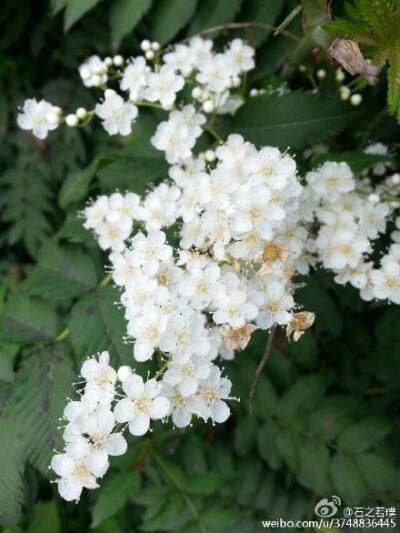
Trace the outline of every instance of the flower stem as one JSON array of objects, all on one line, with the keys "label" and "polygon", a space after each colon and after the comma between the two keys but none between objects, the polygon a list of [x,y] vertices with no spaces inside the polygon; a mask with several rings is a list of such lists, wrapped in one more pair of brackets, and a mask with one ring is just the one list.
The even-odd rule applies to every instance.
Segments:
[{"label": "flower stem", "polygon": [[272,350],[274,343],[274,338],[276,330],[276,323],[271,328],[266,347],[265,351],[262,358],[259,363],[254,374],[253,379],[251,385],[249,397],[250,402],[249,406],[249,410],[251,413],[251,401],[257,386],[258,381],[261,373]]},{"label": "flower stem", "polygon": [[112,279],[112,273],[108,273],[99,284],[99,287],[104,287],[108,285]]},{"label": "flower stem", "polygon": [[56,337],[56,341],[59,342],[63,341],[69,334],[69,330],[70,329],[66,328]]},{"label": "flower stem", "polygon": [[209,125],[204,127],[203,129],[206,131],[216,139],[219,143],[223,143],[223,138],[215,131],[216,130]]}]

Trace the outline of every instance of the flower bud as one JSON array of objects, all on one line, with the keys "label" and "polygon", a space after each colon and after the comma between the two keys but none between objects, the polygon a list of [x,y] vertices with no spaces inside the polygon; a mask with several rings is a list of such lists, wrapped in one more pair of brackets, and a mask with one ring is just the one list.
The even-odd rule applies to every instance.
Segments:
[{"label": "flower bud", "polygon": [[354,106],[358,106],[362,102],[362,98],[361,94],[357,93],[355,94],[353,94],[350,99],[350,103]]},{"label": "flower bud", "polygon": [[87,118],[88,114],[86,109],[82,107],[81,107],[76,110],[76,115],[80,120],[84,120]]},{"label": "flower bud", "polygon": [[202,109],[207,113],[211,113],[214,109],[214,105],[212,101],[210,100],[206,100],[203,104]]},{"label": "flower bud", "polygon": [[153,50],[150,50],[146,51],[145,55],[146,59],[150,60],[154,59],[155,55]]},{"label": "flower bud", "polygon": [[119,67],[123,65],[124,61],[123,57],[121,55],[117,55],[113,57],[113,62],[115,66]]},{"label": "flower bud", "polygon": [[146,39],[142,41],[140,45],[141,49],[146,52],[146,51],[150,50],[151,46],[151,44],[149,40]]},{"label": "flower bud", "polygon": [[65,121],[68,127],[76,127],[78,124],[78,119],[76,115],[74,114],[70,114],[66,116]]}]

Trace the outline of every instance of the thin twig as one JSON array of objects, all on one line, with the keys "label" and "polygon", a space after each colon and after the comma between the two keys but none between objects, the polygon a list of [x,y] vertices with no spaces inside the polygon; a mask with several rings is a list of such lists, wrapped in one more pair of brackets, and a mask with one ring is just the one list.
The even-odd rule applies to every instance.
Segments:
[{"label": "thin twig", "polygon": [[274,344],[274,340],[276,329],[276,324],[274,324],[271,329],[268,339],[265,351],[262,358],[259,363],[254,374],[253,379],[251,385],[250,392],[249,396],[250,404],[249,408],[251,413],[251,401],[256,389],[259,378],[262,371],[270,354]]},{"label": "thin twig", "polygon": [[[218,31],[230,31],[236,29],[246,29],[250,28],[255,27],[269,31],[276,31],[278,27],[270,24],[261,22],[254,21],[252,22],[233,22],[228,24],[220,25],[205,29],[198,32],[189,37],[178,42],[173,45],[168,45],[161,53],[171,50],[176,44],[183,44],[189,42],[190,39],[195,36],[201,36],[209,34]],[[281,30],[280,34],[292,40],[299,43],[300,39],[298,36],[287,30]]]}]

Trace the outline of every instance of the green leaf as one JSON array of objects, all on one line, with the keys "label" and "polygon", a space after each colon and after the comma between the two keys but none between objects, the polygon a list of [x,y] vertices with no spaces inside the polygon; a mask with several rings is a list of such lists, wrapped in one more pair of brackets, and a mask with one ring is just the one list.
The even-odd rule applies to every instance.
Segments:
[{"label": "green leaf", "polygon": [[299,416],[305,411],[313,409],[318,403],[322,397],[328,385],[328,381],[326,377],[322,375],[315,374],[299,378],[291,387],[287,389],[279,401],[277,408],[277,417],[287,422],[296,422]]},{"label": "green leaf", "polygon": [[111,357],[121,363],[127,364],[132,362],[132,346],[124,343],[122,337],[126,335],[126,324],[123,311],[115,305],[119,300],[119,293],[115,288],[108,286],[99,288],[78,301],[72,309],[69,324],[71,340],[79,361],[93,354],[106,350],[110,352]]},{"label": "green leaf", "polygon": [[247,416],[236,422],[234,433],[234,447],[236,451],[239,456],[245,455],[251,451],[254,446],[256,442],[257,430],[258,425],[255,418]]},{"label": "green leaf", "polygon": [[241,514],[233,509],[225,509],[221,507],[216,508],[212,508],[208,509],[201,514],[201,521],[204,526],[209,527],[215,529],[221,529],[232,526],[238,522],[241,518]]},{"label": "green leaf", "polygon": [[[180,513],[185,507],[185,503],[180,493],[172,493],[168,495],[165,504],[161,508],[160,512],[153,518],[142,524],[140,528],[143,531],[151,531],[158,532],[164,529],[170,529],[170,524],[173,524]],[[175,528],[171,530],[176,530]]]},{"label": "green leaf", "polygon": [[[275,0],[272,2],[261,2],[258,0],[247,0],[243,3],[243,7],[240,12],[240,21],[249,22],[247,21],[256,22],[260,22],[266,24],[274,25],[283,7],[283,0]],[[261,45],[268,37],[271,33],[272,30],[268,30],[267,28],[259,28],[255,26],[250,29],[254,33],[254,37],[251,40],[251,44],[257,46]],[[243,38],[243,31],[241,35]]]},{"label": "green leaf", "polygon": [[271,420],[263,425],[258,433],[258,450],[259,454],[268,464],[271,468],[275,470],[281,468],[281,461],[279,453],[276,444],[276,440],[279,433],[279,426],[275,421]]},{"label": "green leaf", "polygon": [[331,472],[334,484],[336,489],[346,505],[357,505],[364,497],[366,492],[366,488],[359,469],[356,463],[352,457],[339,451],[334,457],[331,466]]},{"label": "green leaf", "polygon": [[300,453],[302,442],[298,433],[290,429],[281,430],[276,440],[277,449],[282,458],[287,464],[292,471],[298,474],[301,468]]},{"label": "green leaf", "polygon": [[213,494],[223,487],[232,476],[229,474],[209,471],[203,474],[195,476],[192,476],[185,486],[185,490],[191,494],[205,496]]},{"label": "green leaf", "polygon": [[64,31],[66,32],[81,18],[90,10],[97,4],[98,4],[100,0],[67,0],[64,18]]},{"label": "green leaf", "polygon": [[140,137],[130,145],[114,154],[116,161],[99,170],[98,177],[100,184],[105,191],[114,191],[119,187],[122,191],[129,190],[139,194],[143,194],[151,184],[168,176],[168,166],[161,152],[155,149],[150,143],[149,139]]},{"label": "green leaf", "polygon": [[302,19],[304,32],[311,40],[313,44],[320,46],[324,48],[328,48],[333,38],[323,29],[322,24],[330,20],[329,13],[329,8],[327,4],[327,0],[302,0],[303,10],[303,15]]},{"label": "green leaf", "polygon": [[13,366],[14,360],[17,354],[19,349],[19,345],[10,343],[0,342],[0,382],[7,382],[11,383],[14,379],[14,373]]},{"label": "green leaf", "polygon": [[97,286],[97,278],[95,266],[91,257],[79,247],[75,245],[60,245],[55,242],[51,242],[45,245],[39,253],[38,259],[39,263],[32,271],[24,284],[24,289],[32,295],[40,295],[44,298],[57,301],[61,301],[78,296]]},{"label": "green leaf", "polygon": [[88,193],[90,184],[102,162],[102,158],[96,158],[89,166],[82,170],[75,171],[69,174],[62,184],[58,199],[59,204],[64,210],[70,205],[84,199]]},{"label": "green leaf", "polygon": [[94,528],[109,518],[115,515],[118,511],[124,507],[132,495],[140,490],[140,477],[137,472],[127,471],[121,472],[111,476],[104,480],[99,491],[98,497],[92,509],[92,520],[91,527]]},{"label": "green leaf", "polygon": [[[201,0],[199,7],[195,14],[187,32],[189,36],[200,32],[203,30],[208,29],[231,22],[240,8],[242,0]],[[215,37],[217,31],[211,36]]]},{"label": "green leaf", "polygon": [[17,421],[12,417],[8,416],[0,418],[0,524],[5,525],[11,525],[17,522],[20,516],[23,499],[23,470],[24,470],[22,449],[20,444],[20,440],[17,434]]},{"label": "green leaf", "polygon": [[330,440],[334,438],[345,428],[352,424],[355,416],[359,416],[363,411],[363,406],[348,395],[334,395],[323,398],[316,407],[309,420],[308,424],[311,431],[316,435],[325,439]]},{"label": "green leaf", "polygon": [[135,27],[141,19],[147,12],[150,8],[152,4],[152,0],[115,0],[112,5],[110,14],[111,36],[113,48],[117,49],[122,39],[128,35]]},{"label": "green leaf", "polygon": [[76,377],[65,346],[60,344],[41,349],[22,362],[21,366],[16,374],[14,392],[10,402],[10,410],[17,422],[24,453],[29,462],[46,476],[50,474],[48,467],[55,448],[62,449],[63,444],[62,433],[58,428],[66,402],[66,398],[72,393],[72,383]]},{"label": "green leaf", "polygon": [[391,490],[397,478],[397,472],[395,466],[381,456],[371,453],[363,453],[355,457],[357,463],[360,469],[362,475],[368,487],[376,494],[382,494],[383,492]]},{"label": "green leaf", "polygon": [[348,453],[360,453],[367,450],[376,444],[387,434],[390,429],[390,422],[384,417],[379,418],[375,417],[367,418],[353,425],[342,432],[338,440],[338,445],[339,449]]},{"label": "green leaf", "polygon": [[304,485],[319,494],[327,494],[331,492],[330,471],[330,455],[326,444],[321,440],[317,438],[309,438],[304,441],[301,447],[300,452],[301,470],[299,478]]},{"label": "green leaf", "polygon": [[359,113],[337,100],[329,99],[321,95],[315,95],[310,92],[303,92],[295,91],[284,94],[252,98],[239,109],[233,119],[233,127],[235,132],[242,134],[245,138],[258,146],[269,145],[277,146],[284,150],[288,147],[298,150],[314,142],[325,142],[339,133],[355,119]]},{"label": "green leaf", "polygon": [[318,325],[322,330],[328,332],[333,338],[338,337],[343,327],[343,323],[341,315],[334,300],[329,293],[316,278],[315,275],[311,277],[307,278],[307,282],[305,287],[298,290],[296,294],[298,302],[303,305],[305,310],[313,312],[316,314]]},{"label": "green leaf", "polygon": [[40,502],[35,505],[29,518],[29,524],[26,533],[40,533],[44,532],[49,533],[59,533],[61,530],[61,523],[58,514],[57,506],[55,501],[51,501],[49,502]]},{"label": "green leaf", "polygon": [[0,313],[0,341],[4,341],[14,343],[26,343],[42,341],[54,339],[56,335],[56,314],[52,305],[37,298],[31,298],[20,292],[16,292],[8,300],[4,308]]},{"label": "green leaf", "polygon": [[157,0],[157,1],[151,14],[152,22],[152,37],[159,42],[162,46],[174,38],[177,33],[189,22],[196,8],[197,0]]},{"label": "green leaf", "polygon": [[378,163],[390,163],[392,159],[390,155],[385,155],[367,154],[363,152],[351,151],[353,152],[342,151],[344,152],[328,152],[317,156],[312,160],[313,166],[317,166],[321,165],[326,161],[346,162],[351,168],[353,172],[358,173]]}]

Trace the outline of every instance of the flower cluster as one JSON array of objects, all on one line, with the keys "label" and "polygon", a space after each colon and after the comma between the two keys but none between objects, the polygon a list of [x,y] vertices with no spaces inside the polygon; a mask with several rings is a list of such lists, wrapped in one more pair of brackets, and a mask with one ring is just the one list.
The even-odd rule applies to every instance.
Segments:
[{"label": "flower cluster", "polygon": [[[375,268],[374,262],[368,259],[373,251],[373,242],[381,234],[385,234],[389,217],[400,204],[396,201],[382,201],[386,191],[393,192],[392,187],[397,185],[390,177],[387,183],[373,189],[368,179],[364,181],[362,190],[357,191],[353,173],[346,163],[327,162],[317,171],[310,172],[305,176],[309,187],[305,188],[303,195],[303,203],[310,205],[313,215],[319,224],[319,232],[309,246],[323,266],[335,272],[335,281],[341,284],[350,283],[360,290],[361,297],[365,300],[380,299],[389,300],[396,304],[400,303],[400,246],[392,243],[387,254],[382,257],[379,268]],[[374,166],[373,171],[375,175],[377,170]]]},{"label": "flower cluster", "polygon": [[[98,103],[92,111],[80,108],[64,117],[61,108],[55,107],[42,99],[39,103],[34,99],[27,100],[18,118],[18,124],[22,129],[31,130],[38,137],[42,139],[64,121],[69,127],[76,127],[96,115],[109,135],[129,135],[138,114],[138,107],[142,105],[153,105],[170,111],[173,107],[178,94],[184,87],[186,79],[190,78],[193,86],[192,97],[200,103],[204,112],[232,113],[244,102],[239,94],[235,94],[241,84],[241,76],[254,67],[254,49],[246,44],[240,39],[234,39],[223,53],[212,53],[213,41],[194,36],[187,44],[179,44],[165,54],[160,52],[158,43],[142,42],[142,48],[145,53],[126,61],[120,55],[103,59],[96,55],[89,58],[79,68],[80,77],[86,87],[98,87],[104,90],[104,99]],[[172,162],[180,148],[183,155],[185,146],[193,146],[200,133],[199,128],[205,121],[204,116],[196,113],[193,106],[187,106],[180,116],[171,115],[170,120],[157,131],[154,143],[167,152],[168,161]],[[118,78],[120,91],[127,94],[127,100],[115,90],[107,87],[111,78]],[[187,132],[187,143],[181,143]]]},{"label": "flower cluster", "polygon": [[[127,427],[134,437],[147,433],[153,420],[170,418],[179,429],[190,425],[193,417],[219,424],[228,419],[231,382],[223,376],[218,361],[233,359],[235,350],[244,350],[256,328],[267,330],[281,325],[295,342],[314,321],[314,314],[300,309],[295,302],[296,277],[319,265],[334,272],[336,282],[353,284],[365,300],[375,298],[400,303],[400,231],[392,232],[393,243],[377,265],[372,256],[374,240],[387,229],[388,223],[399,207],[400,175],[394,174],[374,187],[368,176],[357,182],[347,163],[329,162],[299,178],[294,158],[289,154],[269,145],[258,149],[239,134],[230,134],[224,142],[213,127],[216,114],[233,113],[242,103],[243,75],[254,67],[254,50],[240,39],[233,40],[221,53],[213,53],[213,42],[196,37],[163,52],[157,43],[142,41],[143,54],[126,62],[121,56],[102,59],[94,55],[79,68],[84,85],[103,89],[104,97],[91,112],[81,108],[64,118],[67,126],[77,126],[98,115],[109,135],[129,135],[141,105],[155,106],[168,111],[168,118],[158,124],[150,143],[164,153],[169,166],[168,178],[141,197],[132,192],[118,192],[95,199],[83,210],[84,227],[93,231],[101,249],[108,252],[112,281],[118,287],[127,325],[127,339],[133,343],[133,357],[139,363],[158,357],[163,363],[155,375],[145,381],[129,367],[111,368],[107,352],[85,362],[81,371],[85,384],[80,400],[71,402],[66,406],[65,452],[53,458],[52,467],[58,475],[59,492],[66,500],[78,499],[83,487],[94,488],[108,467],[108,456],[123,454],[127,444],[120,432]],[[42,138],[63,121],[61,110],[43,101],[27,100],[17,122]],[[217,141],[202,154],[196,148],[197,140],[205,130]],[[190,83],[192,101],[177,102],[179,92]],[[375,176],[386,172],[389,167],[383,163],[373,169]],[[385,153],[381,145],[367,148],[367,154]],[[113,89],[106,85],[115,78],[119,85]],[[400,216],[395,225],[400,230]]]},{"label": "flower cluster", "polygon": [[[98,487],[97,479],[103,477],[109,466],[109,456],[119,456],[127,451],[127,443],[122,434],[126,428],[132,436],[141,436],[149,431],[151,420],[161,420],[170,416],[177,427],[188,426],[194,413],[205,420],[210,418],[217,422],[224,422],[229,415],[229,408],[223,400],[229,398],[231,384],[228,379],[221,377],[218,367],[206,365],[199,360],[190,365],[171,365],[161,381],[154,378],[145,381],[128,366],[122,366],[117,371],[111,366],[108,352],[104,352],[95,357],[89,358],[82,364],[81,371],[84,385],[79,391],[80,399],[68,402],[64,410],[63,418],[65,422],[63,437],[65,444],[63,452],[54,454],[50,466],[59,477],[56,481],[60,495],[67,501],[78,501],[83,488],[93,489]],[[120,385],[122,392],[117,392]]]}]

